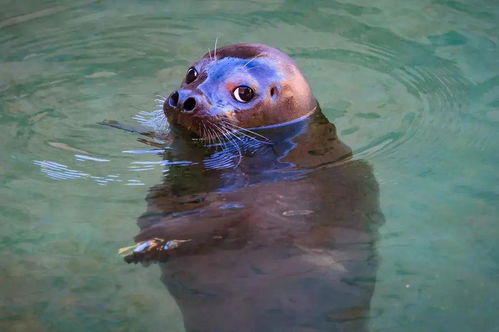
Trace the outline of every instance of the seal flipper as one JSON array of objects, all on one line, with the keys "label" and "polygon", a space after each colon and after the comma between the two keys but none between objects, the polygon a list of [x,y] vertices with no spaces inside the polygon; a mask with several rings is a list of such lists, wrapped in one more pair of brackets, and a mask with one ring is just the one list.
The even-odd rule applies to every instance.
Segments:
[{"label": "seal flipper", "polygon": [[[120,249],[119,253],[124,255],[124,259],[127,263],[150,262],[152,261],[157,262],[161,262],[166,261],[172,251],[187,242],[189,242],[192,240],[172,240],[168,241],[164,239],[156,238],[152,239],[147,241],[140,242],[133,246],[125,248]],[[133,249],[131,253],[125,254],[132,249]]]},{"label": "seal flipper", "polygon": [[181,246],[175,247],[175,255],[187,255],[195,253],[199,249],[221,246],[225,248],[233,247],[237,247],[246,242],[247,216],[248,212],[244,209],[235,209],[229,212],[223,212],[216,206],[207,206],[196,214],[174,217],[170,216],[161,218],[157,220],[151,225],[148,221],[148,215],[139,218],[139,224],[143,230],[135,237],[135,241],[140,244],[159,238],[165,241],[180,241],[177,239],[186,239],[188,242],[183,241]]}]

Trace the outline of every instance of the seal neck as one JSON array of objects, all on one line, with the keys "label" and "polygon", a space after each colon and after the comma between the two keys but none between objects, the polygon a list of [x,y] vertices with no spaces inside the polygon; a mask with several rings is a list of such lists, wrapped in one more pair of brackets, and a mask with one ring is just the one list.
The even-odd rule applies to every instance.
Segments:
[{"label": "seal neck", "polygon": [[[313,114],[279,125],[251,129],[256,139],[251,139],[243,135],[231,142],[208,147],[196,145],[189,137],[178,137],[170,148],[165,154],[167,168],[165,181],[184,189],[177,194],[186,194],[204,191],[232,191],[255,183],[279,181],[295,179],[303,176],[317,167],[343,160],[351,156],[351,150],[337,138],[335,126],[317,109]],[[191,162],[186,166],[178,162]]]},{"label": "seal neck", "polygon": [[[175,131],[175,137],[168,156],[172,162],[185,161],[204,166],[208,169],[214,169],[237,168],[243,164],[250,163],[263,157],[267,160],[293,162],[298,166],[303,165],[303,161],[296,160],[295,156],[299,155],[301,159],[310,159],[315,160],[317,156],[325,156],[328,161],[333,162],[351,154],[351,150],[338,139],[335,126],[329,122],[318,106],[313,112],[307,115],[285,123],[261,127],[244,129],[230,136],[230,140],[206,146],[195,142],[186,131],[181,130]],[[213,160],[223,158],[223,162],[217,163]],[[307,165],[311,166],[316,162],[307,161]]]}]

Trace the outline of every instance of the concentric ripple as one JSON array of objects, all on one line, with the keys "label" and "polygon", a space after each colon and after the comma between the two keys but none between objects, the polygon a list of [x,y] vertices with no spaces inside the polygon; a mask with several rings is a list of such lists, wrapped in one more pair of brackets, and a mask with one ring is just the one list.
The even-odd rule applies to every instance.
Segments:
[{"label": "concentric ripple", "polygon": [[[194,20],[200,27],[212,20],[225,24],[251,25],[258,21],[265,29],[256,27],[255,34],[276,34],[278,29],[296,30],[297,15],[305,15],[298,22],[302,38],[288,42],[279,39],[276,44],[292,55],[303,67],[326,114],[335,122],[344,141],[353,147],[358,159],[401,158],[404,150],[417,149],[443,137],[435,131],[459,133],[463,115],[468,108],[467,93],[471,85],[453,61],[439,56],[432,45],[405,39],[387,28],[368,25],[357,18],[364,13],[374,15],[381,12],[372,7],[332,4],[319,11],[300,6],[291,6],[278,15],[269,15],[285,8],[273,5],[264,10],[243,14],[225,7],[226,13],[208,17],[204,13],[187,15],[181,19],[175,13],[184,9],[180,6],[166,6],[158,12],[153,6],[140,7],[142,12],[118,17],[105,3],[89,2],[73,6],[49,8],[41,13],[21,16],[19,20],[7,19],[0,25],[8,33],[3,37],[4,75],[11,79],[0,85],[7,98],[4,108],[17,109],[39,112],[39,116],[66,120],[57,133],[63,141],[76,136],[87,138],[80,144],[98,146],[100,131],[90,139],[82,125],[97,131],[94,124],[106,118],[128,121],[131,117],[155,129],[166,126],[159,112],[157,117],[148,117],[154,94],[164,95],[176,87],[187,64],[211,47],[215,35],[202,41],[182,42],[180,37],[192,34],[192,27],[185,23]],[[48,140],[54,137],[40,125],[32,127],[28,135]],[[34,25],[43,24],[44,29],[22,34],[22,22],[33,20]],[[103,158],[119,156],[119,150],[102,153],[103,146],[99,146],[96,154]],[[477,138],[472,141],[482,144],[487,138]],[[221,40],[233,41],[230,36],[222,36]],[[433,36],[430,40],[442,44],[441,40]],[[312,33],[319,38],[305,38]],[[405,162],[410,162],[410,156],[405,155]],[[64,22],[64,30],[60,30],[60,22]],[[20,29],[22,37],[16,38]],[[124,145],[121,150],[130,150]]]}]

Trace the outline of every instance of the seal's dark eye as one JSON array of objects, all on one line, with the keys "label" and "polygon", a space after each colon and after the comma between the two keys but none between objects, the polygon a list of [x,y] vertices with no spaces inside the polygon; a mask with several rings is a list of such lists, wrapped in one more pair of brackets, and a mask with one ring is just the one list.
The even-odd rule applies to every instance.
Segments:
[{"label": "seal's dark eye", "polygon": [[249,102],[254,96],[254,90],[247,86],[239,86],[233,91],[233,95],[236,100],[243,103]]},{"label": "seal's dark eye", "polygon": [[187,72],[185,80],[186,83],[189,84],[191,83],[197,78],[198,74],[198,73],[194,67],[190,67]]}]

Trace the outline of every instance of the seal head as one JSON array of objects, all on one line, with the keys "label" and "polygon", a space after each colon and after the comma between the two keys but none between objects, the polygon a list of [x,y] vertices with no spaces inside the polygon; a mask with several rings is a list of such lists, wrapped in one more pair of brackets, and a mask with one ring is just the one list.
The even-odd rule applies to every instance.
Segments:
[{"label": "seal head", "polygon": [[292,59],[281,51],[265,45],[240,43],[219,48],[215,53],[207,53],[201,59],[190,66],[179,90],[175,91],[165,100],[163,108],[170,124],[184,128],[196,136],[202,138],[211,138],[214,134],[226,131],[236,131],[241,128],[256,128],[285,123],[313,113],[318,106],[307,81]]}]

